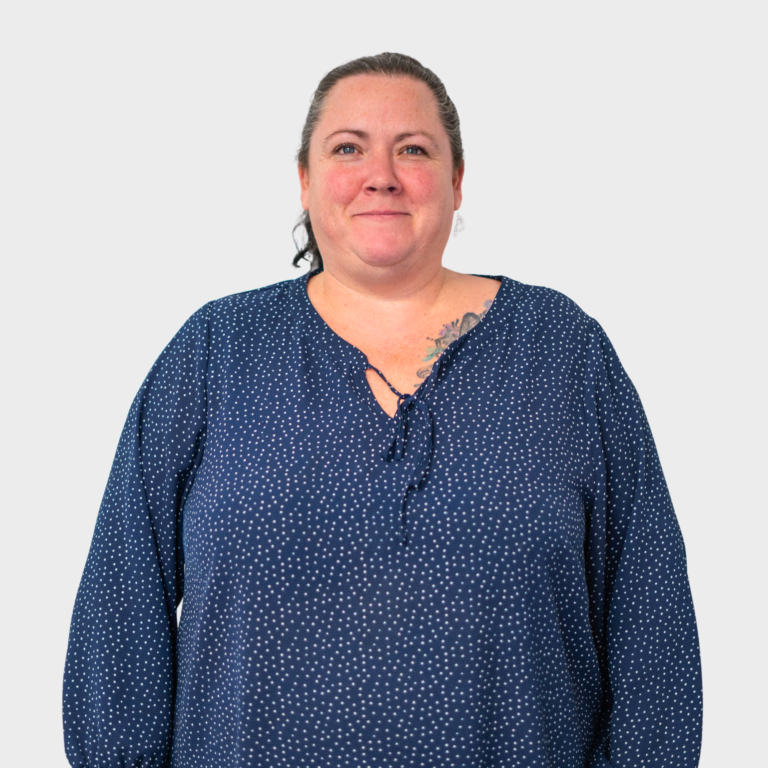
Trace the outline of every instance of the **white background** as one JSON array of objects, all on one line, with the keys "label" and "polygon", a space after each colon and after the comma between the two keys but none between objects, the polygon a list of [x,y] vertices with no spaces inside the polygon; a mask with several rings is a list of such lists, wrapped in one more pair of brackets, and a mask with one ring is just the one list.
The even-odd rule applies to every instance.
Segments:
[{"label": "white background", "polygon": [[61,688],[71,612],[120,431],[134,395],[156,357],[189,315],[210,299],[295,277],[291,229],[300,211],[294,156],[311,93],[324,72],[353,57],[390,50],[412,54],[439,74],[460,111],[466,152],[464,231],[450,241],[444,263],[460,271],[508,276],[562,290],[604,326],[640,394],[650,421],[683,534],[701,644],[704,686],[703,768],[764,764],[765,599],[765,291],[768,197],[768,26],[761,2],[525,3],[313,3],[25,2],[7,3],[0,16],[0,252],[2,259],[2,670],[3,765],[65,768],[61,719]]}]

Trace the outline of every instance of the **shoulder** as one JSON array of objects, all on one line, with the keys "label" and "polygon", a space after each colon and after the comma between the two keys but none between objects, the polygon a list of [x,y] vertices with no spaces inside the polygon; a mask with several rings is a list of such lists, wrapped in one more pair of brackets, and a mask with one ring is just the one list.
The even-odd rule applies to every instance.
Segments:
[{"label": "shoulder", "polygon": [[243,325],[250,326],[255,324],[263,329],[282,325],[292,318],[297,316],[305,291],[304,287],[306,275],[296,278],[283,281],[262,287],[231,294],[209,301],[194,312],[186,323],[205,324],[212,330],[223,332],[227,330],[235,330]]},{"label": "shoulder", "polygon": [[503,277],[507,290],[507,320],[521,330],[533,331],[540,334],[587,339],[593,335],[600,327],[593,317],[587,314],[575,300],[558,290],[544,286],[523,283],[508,277]]},{"label": "shoulder", "polygon": [[306,274],[298,278],[279,282],[263,287],[231,294],[209,301],[197,309],[185,322],[172,341],[171,345],[194,339],[196,344],[203,344],[210,348],[237,343],[238,339],[258,339],[263,343],[280,343],[285,334],[289,333],[302,316],[302,300],[306,300],[305,282]]},{"label": "shoulder", "polygon": [[304,283],[304,275],[298,278],[283,281],[262,287],[232,294],[210,301],[206,306],[212,317],[222,317],[245,312],[254,313],[274,314],[277,309],[283,313],[300,300]]},{"label": "shoulder", "polygon": [[516,297],[514,308],[509,314],[508,321],[514,329],[513,339],[518,343],[527,346],[535,358],[547,360],[558,367],[572,365],[591,381],[602,378],[611,381],[613,387],[624,387],[634,392],[631,382],[609,337],[600,323],[586,312],[572,299],[561,292],[548,287],[529,285],[510,280],[511,287]]}]

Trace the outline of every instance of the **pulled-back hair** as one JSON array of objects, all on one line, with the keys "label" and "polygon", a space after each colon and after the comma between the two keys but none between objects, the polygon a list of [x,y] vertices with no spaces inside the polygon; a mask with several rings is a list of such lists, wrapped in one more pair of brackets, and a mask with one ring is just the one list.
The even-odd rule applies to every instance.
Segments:
[{"label": "pulled-back hair", "polygon": [[[343,79],[359,75],[406,76],[425,83],[435,96],[440,119],[450,141],[454,171],[463,163],[463,150],[458,113],[443,84],[436,74],[412,57],[402,54],[385,52],[377,55],[358,58],[333,69],[321,80],[313,96],[301,135],[301,144],[296,157],[299,166],[307,170],[310,140],[319,121],[329,93],[336,84]],[[322,259],[312,227],[309,211],[304,211],[294,229],[294,241],[298,250],[292,262],[297,268],[303,259],[311,260],[311,269],[323,267]],[[306,234],[306,243],[301,247],[296,243],[295,231],[303,227]]]}]

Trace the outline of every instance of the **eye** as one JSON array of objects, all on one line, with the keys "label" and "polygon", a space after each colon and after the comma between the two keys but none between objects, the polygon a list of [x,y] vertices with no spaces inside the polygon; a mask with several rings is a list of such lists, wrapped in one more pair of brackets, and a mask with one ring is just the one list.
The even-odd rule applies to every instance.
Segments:
[{"label": "eye", "polygon": [[354,153],[356,149],[353,145],[349,144],[343,144],[339,146],[334,150],[334,154],[350,155]]},{"label": "eye", "polygon": [[404,150],[405,154],[418,155],[422,155],[426,154],[424,148],[414,145],[406,146]]}]

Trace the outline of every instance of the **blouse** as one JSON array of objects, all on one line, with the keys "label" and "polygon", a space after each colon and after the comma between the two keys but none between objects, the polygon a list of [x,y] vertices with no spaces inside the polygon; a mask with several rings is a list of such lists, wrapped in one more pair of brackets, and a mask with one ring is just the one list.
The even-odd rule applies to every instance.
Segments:
[{"label": "blouse", "polygon": [[394,418],[383,412],[366,381],[367,356],[331,330],[313,307],[305,290],[311,274],[211,301],[191,316],[156,360],[130,408],[107,483],[72,616],[63,685],[65,751],[72,768],[502,768],[694,767],[699,760],[702,716],[700,653],[683,540],[640,399],[601,326],[562,293],[502,277],[498,295],[480,323],[448,345],[416,392],[402,395]]}]

